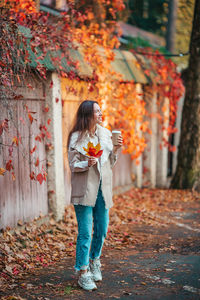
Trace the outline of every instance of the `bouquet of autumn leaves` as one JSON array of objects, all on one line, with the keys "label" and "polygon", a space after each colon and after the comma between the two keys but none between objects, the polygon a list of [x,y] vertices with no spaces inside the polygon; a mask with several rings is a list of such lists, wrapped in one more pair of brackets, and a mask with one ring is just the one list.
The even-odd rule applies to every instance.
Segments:
[{"label": "bouquet of autumn leaves", "polygon": [[86,155],[92,157],[98,158],[102,155],[103,151],[102,149],[101,151],[101,146],[99,142],[95,147],[92,142],[88,142],[87,148],[83,147],[83,148],[86,152]]}]

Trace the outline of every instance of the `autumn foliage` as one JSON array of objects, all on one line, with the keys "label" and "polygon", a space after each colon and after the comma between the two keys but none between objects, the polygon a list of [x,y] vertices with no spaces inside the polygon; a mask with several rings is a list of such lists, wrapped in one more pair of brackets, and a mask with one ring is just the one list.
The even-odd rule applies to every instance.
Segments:
[{"label": "autumn foliage", "polygon": [[[15,93],[15,83],[24,81],[24,77],[30,69],[31,60],[29,48],[35,56],[35,69],[40,78],[46,79],[46,70],[43,63],[44,58],[48,54],[54,67],[61,76],[80,81],[77,71],[79,66],[78,62],[73,60],[71,51],[80,48],[85,60],[92,70],[92,77],[84,79],[88,82],[88,88],[89,92],[97,91],[97,99],[102,107],[105,125],[110,128],[121,128],[125,144],[124,151],[130,153],[133,159],[137,159],[143,152],[146,146],[145,132],[151,133],[146,117],[148,113],[143,91],[138,91],[137,86],[134,81],[130,82],[123,82],[122,77],[111,69],[111,63],[114,59],[113,49],[119,47],[116,18],[118,13],[124,8],[123,0],[110,1],[106,0],[98,1],[93,5],[88,1],[68,1],[68,11],[60,13],[60,17],[56,18],[36,9],[35,1],[30,0],[6,1],[1,6],[0,24],[2,33],[0,40],[4,50],[0,60],[0,71],[2,75],[0,78],[1,92],[0,96],[5,107],[9,108],[9,99],[21,99],[22,96]],[[165,59],[161,54],[153,57],[150,52],[148,59],[149,63],[148,69],[144,61],[138,57],[140,65],[150,82],[149,89],[158,92],[158,104],[164,112],[165,108],[161,100],[166,97],[170,99],[170,114],[168,134],[175,132],[174,126],[176,117],[177,102],[184,91],[180,77],[177,73],[175,64],[170,60]],[[38,148],[37,143],[44,142],[47,150],[51,148],[51,137],[48,129],[52,119],[47,118],[47,123],[39,126],[39,133],[35,137],[35,144],[30,151],[30,155],[36,154]],[[13,179],[15,175],[12,162],[12,154],[14,147],[18,147],[21,142],[20,131],[11,138],[9,149],[9,160],[0,169],[0,175],[4,175],[8,171],[12,173]],[[41,165],[37,154],[36,159],[33,163],[38,168],[38,172],[31,172],[30,178],[42,183],[46,178],[45,166]],[[6,118],[0,121],[0,136],[8,132],[12,118]],[[34,111],[30,110],[28,106],[24,104],[24,111],[28,117],[26,121],[33,125],[37,117]],[[23,26],[29,30],[26,36],[19,31],[19,26]],[[160,122],[164,122],[164,115],[158,114]],[[43,111],[48,115],[49,108],[45,106]],[[27,89],[34,89],[31,85],[27,83]],[[63,64],[63,58],[67,62],[67,66]],[[154,73],[153,81],[150,73]],[[166,139],[166,146],[170,147]]]}]

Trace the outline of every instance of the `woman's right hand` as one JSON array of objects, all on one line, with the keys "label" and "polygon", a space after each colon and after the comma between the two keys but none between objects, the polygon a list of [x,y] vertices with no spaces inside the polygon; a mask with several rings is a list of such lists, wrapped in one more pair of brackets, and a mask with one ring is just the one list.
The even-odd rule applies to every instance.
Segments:
[{"label": "woman's right hand", "polygon": [[90,167],[96,164],[97,163],[97,159],[96,158],[91,156],[90,158],[89,156],[88,165]]}]

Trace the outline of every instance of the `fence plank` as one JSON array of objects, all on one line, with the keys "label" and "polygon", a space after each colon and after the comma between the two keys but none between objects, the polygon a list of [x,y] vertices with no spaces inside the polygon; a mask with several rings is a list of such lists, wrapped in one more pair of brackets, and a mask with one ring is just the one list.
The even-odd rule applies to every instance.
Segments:
[{"label": "fence plank", "polygon": [[[16,176],[15,180],[12,179],[11,172],[7,172],[4,176],[0,176],[0,228],[4,228],[7,226],[12,227],[16,226],[19,220],[25,222],[37,217],[42,213],[44,215],[48,213],[47,185],[45,181],[42,185],[37,182],[31,180],[29,176],[31,170],[36,170],[36,168],[30,164],[30,158],[36,159],[36,154],[30,157],[30,149],[32,149],[35,142],[34,136],[38,133],[39,129],[38,128],[39,124],[44,123],[44,114],[42,110],[44,103],[44,99],[30,100],[27,89],[21,89],[25,96],[23,100],[14,100],[10,99],[7,107],[1,98],[0,101],[1,119],[8,118],[9,120],[9,132],[3,134],[0,138],[0,143],[7,144],[11,144],[14,136],[20,137],[21,134],[22,144],[19,141],[19,147],[15,147],[13,153],[12,157],[15,175]],[[10,159],[8,155],[8,147],[0,145],[0,167],[5,166],[5,163]],[[23,107],[26,103],[30,110],[36,112],[37,120],[31,125],[27,118],[27,114]],[[42,160],[46,168],[46,155],[44,143],[40,143],[38,149],[39,157]],[[24,119],[25,124],[22,123]],[[28,102],[26,98],[29,98]]]},{"label": "fence plank", "polygon": [[152,133],[150,143],[151,144],[150,149],[151,149],[150,154],[151,158],[150,169],[150,175],[151,187],[154,188],[156,187],[156,174],[157,156],[157,129],[158,123],[156,115],[157,111],[157,95],[155,92],[152,99],[151,108],[152,117],[151,120],[151,127]]},{"label": "fence plank", "polygon": [[[164,145],[162,149],[162,174],[161,181],[162,187],[166,187],[167,186],[167,182],[168,166],[168,147]],[[164,123],[163,138],[167,143],[169,139],[169,138],[168,134],[167,129],[169,125],[169,99],[166,97],[164,100],[164,105],[165,109],[164,114]]]},{"label": "fence plank", "polygon": [[[136,166],[136,177],[137,175],[136,181],[137,187],[141,188],[143,183],[143,154],[141,154],[137,159],[139,163]],[[142,139],[142,133],[140,127],[141,127],[141,123],[137,120],[136,121],[136,131],[140,139],[141,137]],[[138,95],[136,96],[139,97],[141,100],[142,98],[143,97],[139,95],[143,93],[141,84],[136,84],[136,91]]]}]

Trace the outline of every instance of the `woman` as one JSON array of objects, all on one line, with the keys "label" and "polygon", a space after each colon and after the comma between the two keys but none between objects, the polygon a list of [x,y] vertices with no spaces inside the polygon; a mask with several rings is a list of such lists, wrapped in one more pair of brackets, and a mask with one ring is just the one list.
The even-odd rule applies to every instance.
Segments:
[{"label": "woman", "polygon": [[[102,112],[97,102],[86,100],[79,105],[74,125],[69,135],[68,142],[68,155],[71,172],[71,182],[72,186],[71,201],[74,205],[78,226],[78,234],[76,248],[76,260],[75,269],[80,273],[78,283],[83,289],[88,290],[97,289],[95,282],[102,280],[100,259],[102,247],[107,233],[109,218],[109,208],[113,206],[112,197],[112,168],[116,160],[116,152],[122,145],[122,137],[118,137],[118,145],[113,147],[110,131],[99,124],[102,122]],[[87,155],[87,149],[89,141],[95,146],[100,143],[102,155],[98,158]],[[92,235],[92,227],[93,229],[93,238]]]}]

